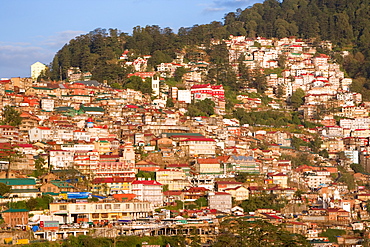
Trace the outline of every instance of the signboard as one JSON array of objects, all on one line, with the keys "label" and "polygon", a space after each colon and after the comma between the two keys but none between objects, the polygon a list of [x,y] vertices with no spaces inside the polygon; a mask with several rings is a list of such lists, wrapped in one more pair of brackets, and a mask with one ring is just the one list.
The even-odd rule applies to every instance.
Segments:
[{"label": "signboard", "polygon": [[59,228],[59,221],[40,221],[40,226],[38,226],[44,230],[58,230]]},{"label": "signboard", "polygon": [[91,194],[91,192],[68,192],[66,193],[60,193],[59,196],[61,199],[85,199],[89,198],[89,197]]},{"label": "signboard", "polygon": [[29,244],[29,239],[18,239],[16,242],[17,245]]}]

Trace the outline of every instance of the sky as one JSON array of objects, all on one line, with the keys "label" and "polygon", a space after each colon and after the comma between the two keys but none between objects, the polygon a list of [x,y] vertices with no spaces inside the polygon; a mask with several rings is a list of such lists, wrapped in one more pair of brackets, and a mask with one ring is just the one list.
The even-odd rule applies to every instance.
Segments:
[{"label": "sky", "polygon": [[171,27],[175,33],[181,27],[191,27],[196,24],[207,24],[213,21],[222,21],[226,13],[235,12],[237,8],[245,9],[260,0],[104,0],[0,0],[0,78],[23,77],[30,77],[30,65],[36,62],[40,62],[49,65],[57,51],[75,37],[90,32],[97,28],[116,28],[122,32],[131,33],[134,26],[158,25],[162,28]]}]

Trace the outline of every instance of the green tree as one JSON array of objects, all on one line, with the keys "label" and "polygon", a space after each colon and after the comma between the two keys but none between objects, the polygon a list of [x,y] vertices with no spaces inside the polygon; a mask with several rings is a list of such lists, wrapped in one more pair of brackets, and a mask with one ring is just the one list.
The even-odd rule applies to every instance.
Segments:
[{"label": "green tree", "polygon": [[174,75],[174,79],[179,82],[183,80],[182,79],[183,75],[187,73],[188,71],[189,70],[184,67],[178,67],[175,72]]},{"label": "green tree", "polygon": [[291,146],[296,150],[300,150],[300,147],[303,146],[308,146],[309,144],[303,140],[294,136],[291,139]]},{"label": "green tree", "polygon": [[47,169],[45,169],[46,162],[45,159],[43,159],[40,155],[35,161],[35,171],[33,172],[33,176],[36,177],[36,178],[41,176],[47,172]]},{"label": "green tree", "polygon": [[353,163],[350,165],[351,169],[353,169],[355,173],[366,173],[364,167],[360,164]]},{"label": "green tree", "polygon": [[277,226],[267,222],[261,221],[257,221],[249,222],[241,218],[236,219],[231,219],[225,220],[221,223],[220,227],[220,231],[213,246],[216,247],[230,246],[247,247],[261,247],[284,246],[310,246],[310,245],[304,236],[297,234],[293,234],[283,229],[281,225]]},{"label": "green tree", "polygon": [[23,156],[18,150],[16,145],[12,145],[11,143],[3,143],[0,148],[0,160],[6,162],[8,167],[7,166],[7,170],[6,177],[9,178],[11,170],[12,170],[12,166],[22,158]]},{"label": "green tree", "polygon": [[169,108],[174,107],[174,103],[172,98],[168,97],[170,98],[167,98],[166,104],[166,108],[167,107]]},{"label": "green tree", "polygon": [[345,230],[337,229],[328,229],[319,234],[319,236],[328,237],[329,241],[331,242],[338,243],[336,235],[337,236],[338,236],[346,234],[346,232]]},{"label": "green tree", "polygon": [[294,91],[290,99],[291,105],[295,108],[297,108],[301,106],[304,102],[303,96],[304,98],[305,94],[306,93],[302,90],[304,89],[299,88],[295,91]]},{"label": "green tree", "polygon": [[198,229],[194,227],[193,227],[191,231],[190,242],[191,240],[190,247],[200,247],[202,246],[201,241],[201,239],[198,233]]},{"label": "green tree", "polygon": [[252,87],[256,88],[258,93],[264,93],[267,88],[267,83],[265,75],[261,72],[261,68],[257,68],[253,70],[251,84]]},{"label": "green tree", "polygon": [[208,205],[208,200],[204,197],[200,197],[200,198],[195,201],[195,202],[198,207],[198,208],[207,207]]},{"label": "green tree", "polygon": [[284,93],[284,87],[281,85],[277,86],[277,87],[275,91],[275,94],[278,99],[279,97],[279,99],[283,97]]},{"label": "green tree", "polygon": [[282,199],[277,198],[277,196],[273,194],[259,194],[261,195],[252,196],[247,200],[243,201],[240,206],[244,209],[245,212],[253,212],[259,208],[267,208],[275,210],[279,210],[285,206],[286,205],[286,201]]},{"label": "green tree", "polygon": [[151,78],[147,78],[143,81],[141,77],[137,76],[131,76],[123,86],[125,88],[129,88],[138,91],[140,91],[145,94],[151,94],[152,92],[151,82]]},{"label": "green tree", "polygon": [[38,204],[38,203],[37,199],[33,198],[32,198],[27,201],[26,202],[26,206],[28,210],[32,210],[31,211],[36,209]]},{"label": "green tree", "polygon": [[10,192],[11,190],[11,186],[9,186],[3,183],[0,183],[0,195],[2,196]]},{"label": "green tree", "polygon": [[319,152],[321,148],[321,146],[323,142],[320,136],[318,135],[314,135],[312,140],[310,141],[309,146],[314,153],[319,153]]},{"label": "green tree", "polygon": [[214,111],[215,103],[210,99],[204,99],[206,100],[198,101],[189,105],[187,115],[192,117],[203,116],[210,116],[214,114],[215,113]]},{"label": "green tree", "polygon": [[297,190],[296,190],[293,196],[295,199],[299,199],[300,200],[301,199],[303,194],[304,194],[304,191],[303,191],[299,189]]},{"label": "green tree", "polygon": [[10,106],[5,106],[3,109],[2,120],[2,124],[5,125],[9,125],[17,127],[21,125],[22,121],[22,117],[20,116],[20,112],[19,112],[12,107]]},{"label": "green tree", "polygon": [[136,177],[137,178],[145,178],[146,180],[148,179],[155,180],[155,174],[154,172],[142,171],[141,170],[137,172]]},{"label": "green tree", "polygon": [[167,63],[172,62],[172,57],[164,53],[163,51],[158,50],[154,52],[151,58],[150,58],[148,62],[148,66],[152,67],[153,68],[157,65],[158,65],[162,63]]}]

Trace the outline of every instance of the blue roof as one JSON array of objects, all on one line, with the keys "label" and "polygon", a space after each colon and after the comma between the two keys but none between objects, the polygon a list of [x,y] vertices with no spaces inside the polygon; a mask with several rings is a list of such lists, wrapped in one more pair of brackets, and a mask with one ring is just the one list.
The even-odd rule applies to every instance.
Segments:
[{"label": "blue roof", "polygon": [[105,199],[106,197],[96,195],[93,195],[91,196],[99,199]]}]

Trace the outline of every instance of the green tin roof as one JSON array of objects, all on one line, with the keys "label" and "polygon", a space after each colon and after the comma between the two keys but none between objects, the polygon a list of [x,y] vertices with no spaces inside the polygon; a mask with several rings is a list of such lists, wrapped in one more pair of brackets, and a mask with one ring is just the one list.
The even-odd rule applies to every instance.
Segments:
[{"label": "green tin roof", "polygon": [[195,136],[199,136],[203,137],[203,135],[199,133],[183,133],[180,132],[176,133],[163,133],[163,135],[167,136],[165,137],[178,136],[187,136],[191,137]]},{"label": "green tin roof", "polygon": [[11,192],[12,194],[23,193],[36,193],[41,192],[37,189],[12,189]]},{"label": "green tin roof", "polygon": [[10,209],[0,212],[3,213],[7,213],[10,212],[8,213],[23,212],[29,212],[29,210],[25,209]]},{"label": "green tin roof", "polygon": [[105,110],[103,108],[99,107],[84,107],[82,108],[84,112],[88,112],[89,110],[89,112],[93,111],[94,112],[104,112]]},{"label": "green tin roof", "polygon": [[2,178],[4,179],[0,179],[0,183],[4,183],[4,184],[12,186],[15,185],[36,185],[36,183],[35,179],[31,178]]},{"label": "green tin roof", "polygon": [[32,87],[33,89],[44,90],[53,90],[56,88],[39,87]]}]

